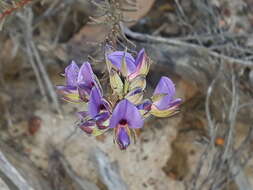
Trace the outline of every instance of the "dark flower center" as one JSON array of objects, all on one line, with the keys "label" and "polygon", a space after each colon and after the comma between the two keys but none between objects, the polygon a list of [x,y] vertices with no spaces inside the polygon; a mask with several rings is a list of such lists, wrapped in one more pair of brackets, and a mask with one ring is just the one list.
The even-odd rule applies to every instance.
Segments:
[{"label": "dark flower center", "polygon": [[120,125],[126,125],[127,124],[127,120],[125,119],[121,119],[119,122]]},{"label": "dark flower center", "polygon": [[106,107],[102,104],[99,105],[99,110],[106,110]]},{"label": "dark flower center", "polygon": [[95,86],[95,83],[93,81],[90,83],[91,87]]}]

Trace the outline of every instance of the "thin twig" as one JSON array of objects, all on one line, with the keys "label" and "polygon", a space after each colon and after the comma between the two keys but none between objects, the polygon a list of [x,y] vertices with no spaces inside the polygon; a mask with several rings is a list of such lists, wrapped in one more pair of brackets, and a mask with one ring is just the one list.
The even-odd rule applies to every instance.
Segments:
[{"label": "thin twig", "polygon": [[[39,89],[43,98],[47,98],[46,93],[46,91],[41,78],[39,72],[39,71],[34,61],[34,59],[32,53],[31,48],[29,44],[29,43],[26,43],[27,53],[28,58],[29,62],[30,63],[35,74],[36,79],[38,83]],[[24,40],[27,42],[29,42],[27,41],[29,40]],[[47,101],[48,103],[48,98]]]},{"label": "thin twig", "polygon": [[71,9],[70,8],[69,6],[65,11],[60,23],[56,33],[55,38],[53,42],[53,46],[51,47],[55,48],[59,40],[60,36],[61,33],[64,25],[66,21],[67,17],[69,14]]},{"label": "thin twig", "polygon": [[162,43],[178,46],[180,46],[192,49],[197,50],[204,53],[208,53],[210,55],[214,57],[223,59],[228,61],[228,63],[232,63],[239,64],[243,66],[253,66],[253,62],[251,61],[239,59],[222,54],[218,53],[207,48],[206,47],[190,43],[189,43],[175,39],[161,37],[153,36],[146,34],[135,32],[132,31],[126,27],[124,27],[124,29],[125,35],[136,40],[145,41],[145,42]]},{"label": "thin twig", "polygon": [[230,110],[229,115],[229,131],[226,145],[225,146],[224,154],[223,155],[223,159],[226,160],[228,158],[229,152],[232,148],[232,144],[234,144],[234,137],[235,123],[237,114],[239,98],[238,96],[236,83],[235,76],[235,75],[232,71],[232,97]]},{"label": "thin twig", "polygon": [[[53,103],[53,105],[56,110],[61,115],[61,111],[57,96],[55,92],[54,88],[48,75],[42,62],[41,56],[40,55],[33,40],[33,27],[32,23],[33,19],[33,13],[31,8],[28,8],[25,14],[18,14],[19,18],[23,21],[25,26],[23,29],[24,31],[26,44],[28,52],[28,56],[33,69],[34,69],[35,74],[37,79],[38,80],[40,89],[42,93],[42,95],[46,95],[46,88],[49,94],[49,96]],[[46,86],[45,88],[44,85]]]},{"label": "thin twig", "polygon": [[60,106],[58,100],[58,98],[55,92],[55,90],[51,81],[48,75],[42,62],[41,58],[35,45],[33,41],[30,41],[32,50],[35,56],[35,58],[40,69],[41,74],[42,72],[42,78],[43,76],[46,86],[48,87],[48,91],[49,93],[54,106],[58,113],[62,115],[61,112]]}]

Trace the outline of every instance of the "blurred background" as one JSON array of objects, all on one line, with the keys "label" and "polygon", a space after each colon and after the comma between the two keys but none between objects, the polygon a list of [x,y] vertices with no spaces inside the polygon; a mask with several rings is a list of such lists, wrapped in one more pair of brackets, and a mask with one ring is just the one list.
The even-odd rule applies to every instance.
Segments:
[{"label": "blurred background", "polygon": [[[150,190],[205,190],[253,190],[253,121],[253,2],[249,0],[0,0],[0,166],[0,190],[7,190]],[[134,55],[143,47],[153,62],[150,73],[147,78],[148,84],[147,94],[151,94],[161,76],[169,76],[176,84],[177,96],[183,99],[180,113],[173,117],[163,119],[149,118],[139,132],[136,144],[132,143],[126,151],[120,151],[113,141],[113,133],[94,137],[89,137],[74,127],[77,118],[75,114],[76,110],[84,110],[85,106],[63,102],[56,93],[54,86],[64,84],[65,80],[61,75],[72,59],[80,64],[84,61],[90,61],[98,77],[103,78],[105,71],[104,52],[106,43],[119,50],[126,49]]]}]

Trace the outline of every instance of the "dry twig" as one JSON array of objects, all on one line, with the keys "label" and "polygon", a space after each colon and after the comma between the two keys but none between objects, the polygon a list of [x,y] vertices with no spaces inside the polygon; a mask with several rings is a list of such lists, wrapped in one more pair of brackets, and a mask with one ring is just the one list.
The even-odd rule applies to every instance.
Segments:
[{"label": "dry twig", "polygon": [[227,61],[227,63],[235,64],[239,64],[242,66],[253,66],[253,62],[251,61],[240,59],[232,57],[219,53],[218,53],[207,48],[206,47],[194,44],[185,42],[186,41],[181,41],[177,39],[166,38],[162,37],[154,36],[149,35],[131,31],[131,30],[126,27],[124,27],[124,31],[126,36],[130,38],[134,39],[138,41],[153,43],[162,43],[177,46],[181,47],[185,47],[191,49],[197,50],[198,52],[202,52],[203,54],[207,54],[206,53],[213,57],[222,59]]},{"label": "dry twig", "polygon": [[32,9],[28,8],[25,12],[24,14],[18,14],[19,17],[24,24],[23,31],[24,35],[25,34],[24,38],[26,46],[29,59],[36,76],[42,95],[46,96],[47,91],[50,98],[50,99],[53,103],[54,108],[55,108],[58,113],[61,113],[61,111],[57,96],[55,92],[54,88],[43,64],[41,56],[37,49],[37,48],[33,40],[33,24],[32,26],[33,16]]}]

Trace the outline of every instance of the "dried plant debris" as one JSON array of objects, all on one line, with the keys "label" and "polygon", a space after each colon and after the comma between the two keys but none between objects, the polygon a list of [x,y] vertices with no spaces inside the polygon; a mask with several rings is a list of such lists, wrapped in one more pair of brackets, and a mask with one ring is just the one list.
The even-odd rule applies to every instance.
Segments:
[{"label": "dried plant debris", "polygon": [[121,43],[120,39],[121,40],[122,40],[130,44],[128,45],[133,45],[125,36],[125,35],[121,28],[121,24],[124,23],[133,22],[133,20],[128,20],[130,19],[125,17],[124,12],[128,12],[135,11],[135,12],[138,10],[134,1],[128,0],[107,0],[101,1],[98,3],[94,0],[92,1],[91,1],[97,8],[100,15],[91,17],[90,18],[93,24],[100,24],[107,25],[109,28],[110,33],[108,34],[106,38],[106,42],[114,46],[117,44],[115,43]]},{"label": "dried plant debris", "polygon": [[17,10],[25,6],[29,3],[33,1],[31,0],[1,0],[0,5],[0,20],[7,16],[8,16]]}]

